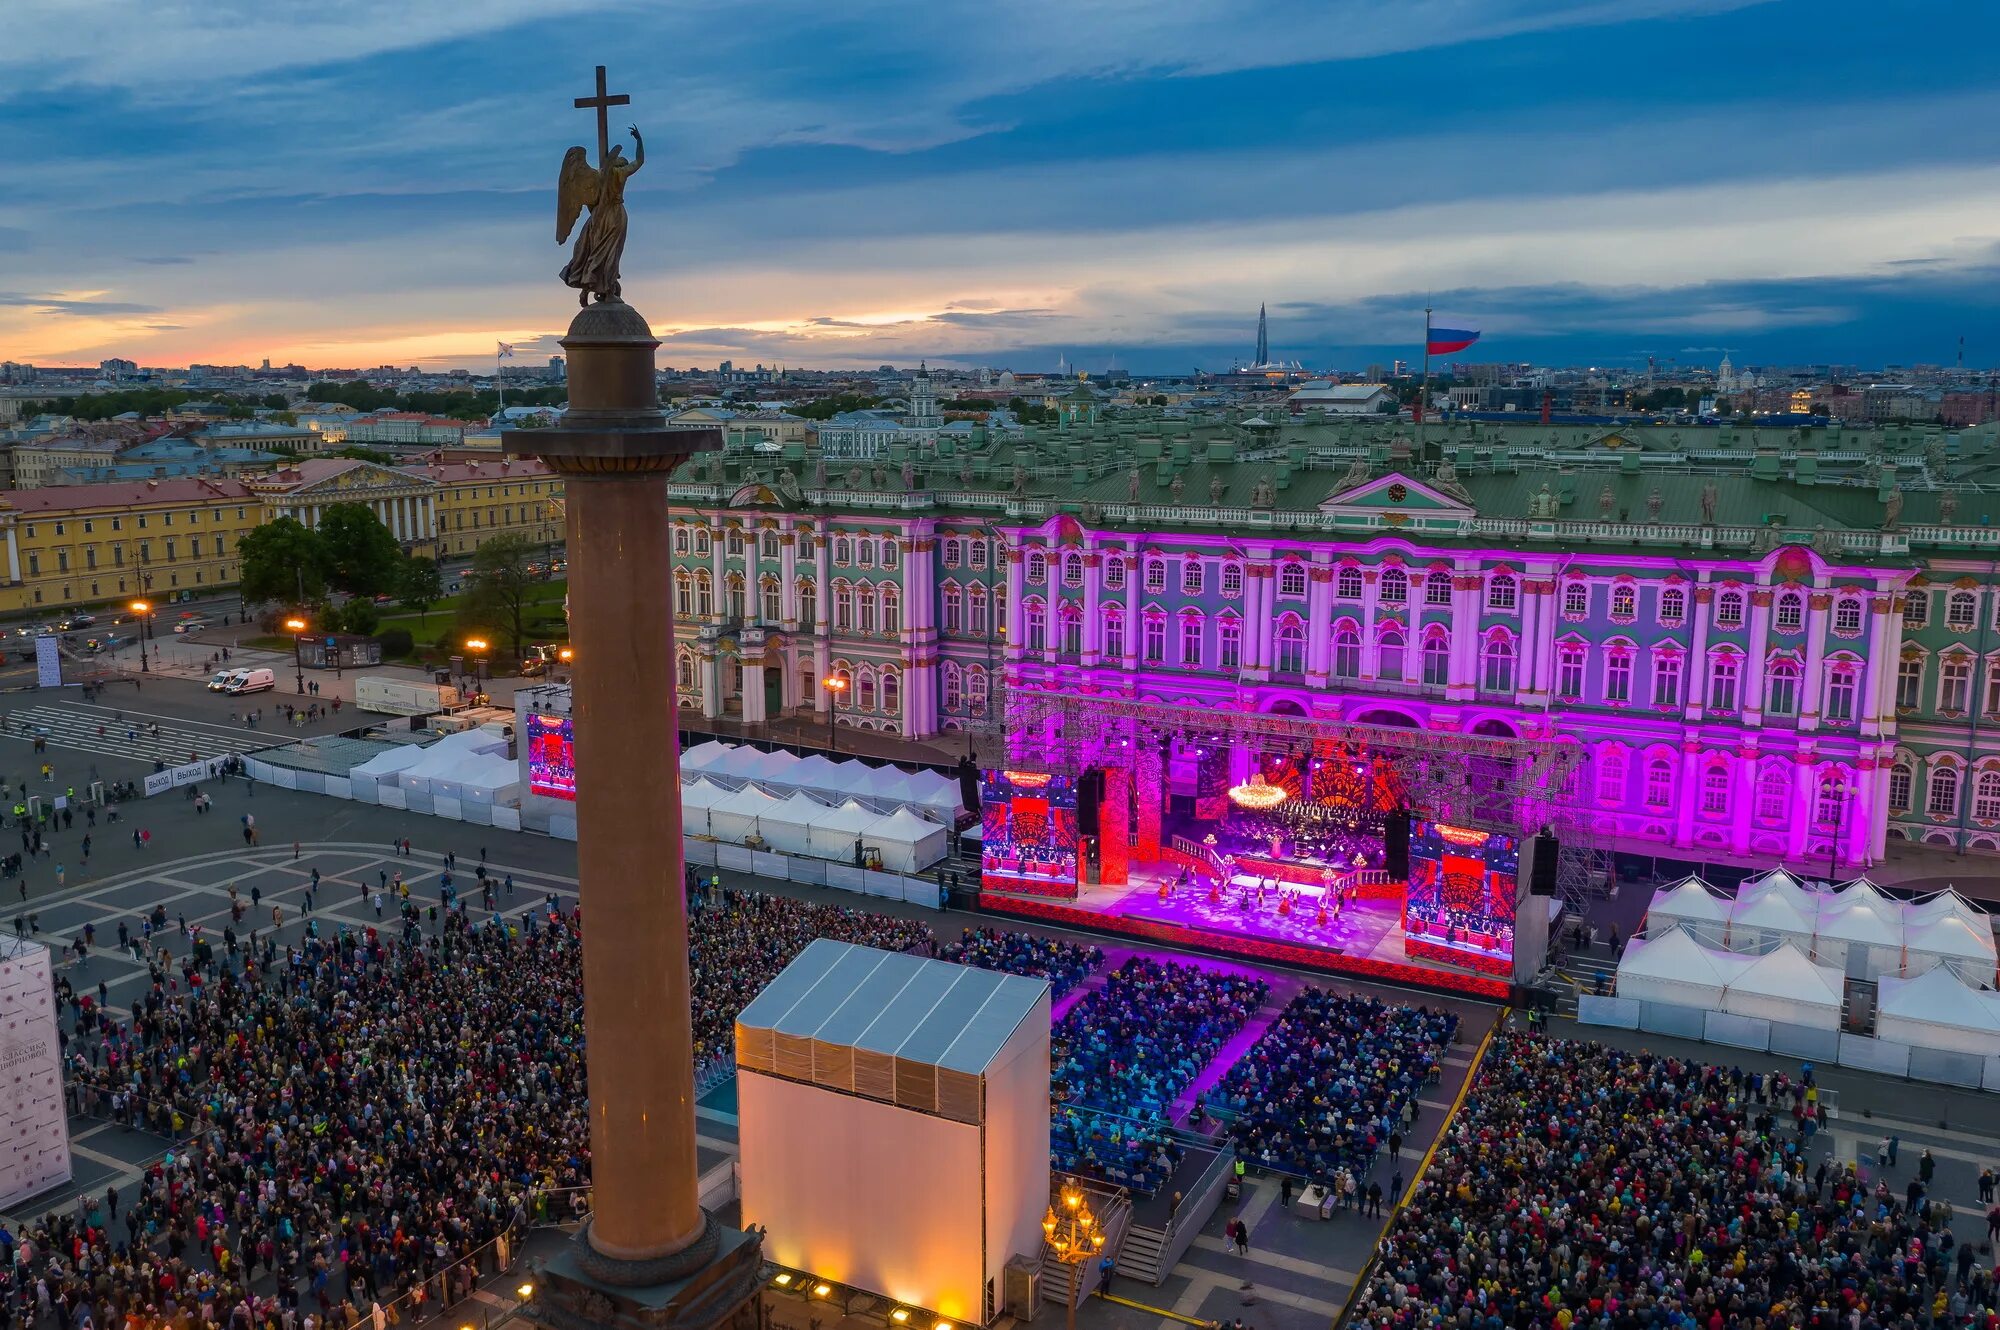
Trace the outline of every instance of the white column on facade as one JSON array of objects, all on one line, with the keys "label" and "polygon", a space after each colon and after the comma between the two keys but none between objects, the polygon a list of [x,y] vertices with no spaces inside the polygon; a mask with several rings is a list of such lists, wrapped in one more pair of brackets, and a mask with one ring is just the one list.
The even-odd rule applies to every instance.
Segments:
[{"label": "white column on facade", "polygon": [[1379,660],[1376,629],[1379,609],[1379,569],[1371,567],[1363,570],[1363,595],[1360,616],[1360,631],[1361,645],[1360,666],[1362,679],[1372,682],[1377,677]]},{"label": "white column on facade", "polygon": [[415,499],[410,496],[405,496],[398,501],[399,513],[402,524],[402,535],[405,540],[415,539],[419,533],[416,529],[415,512]]},{"label": "white column on facade", "polygon": [[1741,703],[1743,724],[1750,726],[1761,726],[1766,684],[1766,664],[1773,593],[1768,583],[1768,574],[1760,574],[1758,584],[1752,589],[1747,656],[1744,667]]},{"label": "white column on facade", "polygon": [[1731,821],[1731,852],[1739,855],[1748,853],[1752,814],[1757,783],[1756,772],[1758,758],[1757,737],[1753,732],[1740,735],[1741,747],[1732,758]]},{"label": "white column on facade", "polygon": [[812,704],[816,713],[825,714],[831,705],[831,695],[823,685],[831,670],[830,618],[831,602],[830,557],[830,534],[825,522],[819,522],[814,530],[815,606],[814,636],[815,694]]},{"label": "white column on facade", "polygon": [[[1137,541],[1125,554],[1126,619],[1123,649],[1123,667],[1128,670],[1136,669],[1140,658],[1143,630],[1142,608],[1143,604],[1142,573]],[[1245,653],[1249,650],[1246,625]]]},{"label": "white column on facade", "polygon": [[745,724],[761,724],[767,720],[765,697],[765,667],[762,659],[754,661],[744,660],[741,669],[741,718]]},{"label": "white column on facade", "polygon": [[697,665],[700,672],[702,716],[713,719],[722,716],[723,704],[721,678],[721,662],[714,654],[698,657]]},{"label": "white column on facade", "polygon": [[1447,692],[1448,698],[1459,700],[1473,697],[1478,685],[1480,635],[1478,607],[1476,597],[1479,580],[1472,560],[1460,559],[1452,574],[1452,665]]},{"label": "white column on facade", "polygon": [[1884,743],[1877,757],[1873,775],[1874,797],[1870,809],[1867,859],[1872,863],[1881,861],[1886,855],[1890,809],[1889,805],[1891,772],[1894,760],[1893,747]]},{"label": "white column on facade", "polygon": [[1259,679],[1268,679],[1275,663],[1276,571],[1269,548],[1255,552],[1254,577],[1260,585],[1257,617],[1254,627],[1258,642],[1257,669]]},{"label": "white column on facade", "polygon": [[1315,553],[1308,571],[1307,642],[1306,665],[1309,685],[1324,687],[1331,673],[1332,571],[1327,562],[1329,555],[1322,551]]},{"label": "white column on facade", "polygon": [[726,530],[720,518],[711,518],[710,523],[711,547],[711,572],[713,592],[711,622],[719,623],[727,611],[726,578],[727,571],[726,554]]},{"label": "white column on facade", "polygon": [[1536,683],[1542,667],[1544,633],[1541,626],[1542,598],[1530,589],[1539,583],[1535,579],[1524,575],[1519,582],[1520,659],[1517,668],[1516,704],[1532,704],[1536,699]]},{"label": "white column on facade", "polygon": [[1009,660],[1020,660],[1024,653],[1024,616],[1025,578],[1024,551],[1018,546],[1011,546],[1006,552],[1006,587],[1007,597],[1005,631],[1005,657]]},{"label": "white column on facade", "polygon": [[1702,718],[1708,681],[1707,647],[1714,591],[1713,587],[1701,583],[1693,588],[1691,613],[1693,617],[1691,645],[1682,680],[1685,720],[1698,723]]},{"label": "white column on facade", "polygon": [[1855,764],[1855,775],[1844,811],[1845,820],[1840,829],[1842,857],[1852,864],[1860,864],[1872,859],[1872,827],[1877,815],[1878,804],[1877,761],[1872,753],[1863,753]]},{"label": "white column on facade", "polygon": [[1422,654],[1424,619],[1424,595],[1421,585],[1413,581],[1408,595],[1406,627],[1402,668],[1403,682],[1413,688],[1420,686],[1423,680]]},{"label": "white column on facade", "polygon": [[1793,769],[1792,816],[1787,838],[1787,856],[1796,859],[1805,853],[1808,836],[1812,825],[1813,806],[1815,797],[1815,760],[1810,746],[1800,748],[1795,756]]},{"label": "white column on facade", "polygon": [[20,553],[18,542],[18,532],[13,525],[9,524],[6,529],[6,541],[8,576],[9,582],[17,584],[22,582]]},{"label": "white column on facade", "polygon": [[[1554,664],[1553,642],[1557,620],[1556,585],[1552,568],[1530,583],[1537,606],[1535,615],[1537,644],[1533,688],[1537,704],[1546,706],[1551,695]],[[1642,682],[1635,679],[1635,690]]]},{"label": "white column on facade", "polygon": [[1690,734],[1683,739],[1678,805],[1678,814],[1674,845],[1689,846],[1693,843],[1695,819],[1701,796],[1700,779],[1700,744],[1697,736]]},{"label": "white column on facade", "polygon": [[1092,667],[1098,663],[1101,641],[1102,551],[1087,537],[1082,555],[1084,580],[1082,604],[1081,664]]},{"label": "white column on facade", "polygon": [[[1893,705],[1885,711],[1882,704],[1884,675],[1893,678],[1899,653],[1891,635],[1892,625],[1899,621],[1893,616],[1894,594],[1887,591],[1878,591],[1869,597],[1869,646],[1867,659],[1864,665],[1861,704],[1861,735],[1867,738],[1894,731]],[[1984,662],[1980,662],[1980,675],[1974,679],[1974,705],[1984,706]]]},{"label": "white column on facade", "polygon": [[781,625],[787,633],[798,631],[797,558],[797,534],[791,527],[791,518],[782,518],[779,536],[780,556],[779,572]]},{"label": "white column on facade", "polygon": [[1827,630],[1832,597],[1823,585],[1825,578],[1820,577],[1810,595],[1807,622],[1806,656],[1801,684],[1799,728],[1802,733],[1818,729],[1825,695],[1824,660]]}]

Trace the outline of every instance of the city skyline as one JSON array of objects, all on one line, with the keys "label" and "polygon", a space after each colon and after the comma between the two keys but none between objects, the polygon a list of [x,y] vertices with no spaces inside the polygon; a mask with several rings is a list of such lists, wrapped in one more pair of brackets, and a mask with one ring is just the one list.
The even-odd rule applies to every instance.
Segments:
[{"label": "city skyline", "polygon": [[1968,365],[2000,364],[2000,153],[1961,138],[2000,104],[1974,54],[2000,21],[1978,4],[1927,4],[1935,20],[1853,40],[1859,5],[1676,0],[1538,5],[1482,0],[1272,6],[1257,23],[1219,5],[1027,7],[1005,21],[956,5],[787,9],[760,24],[598,0],[403,10],[372,0],[274,12],[234,1],[162,15],[128,0],[65,4],[37,0],[16,17],[0,111],[16,133],[0,215],[0,358],[41,363],[278,363],[490,367],[495,340],[529,363],[550,354],[567,305],[554,281],[553,162],[590,135],[589,116],[555,117],[604,59],[649,143],[649,171],[635,180],[628,292],[663,335],[662,362],[867,367],[886,361],[1045,369],[1217,370],[1251,359],[1257,306],[1269,303],[1271,357],[1322,369],[1419,358],[1424,304],[1486,332],[1482,358],[1550,363],[1737,362],[1951,363],[1963,336]]}]

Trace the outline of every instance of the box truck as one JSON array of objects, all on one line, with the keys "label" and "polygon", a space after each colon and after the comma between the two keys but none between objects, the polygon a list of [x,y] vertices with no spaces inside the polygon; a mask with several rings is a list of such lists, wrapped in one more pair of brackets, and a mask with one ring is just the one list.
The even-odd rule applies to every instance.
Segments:
[{"label": "box truck", "polygon": [[448,711],[461,705],[462,698],[454,686],[378,676],[364,676],[356,681],[356,706],[363,711],[389,715],[412,716]]}]

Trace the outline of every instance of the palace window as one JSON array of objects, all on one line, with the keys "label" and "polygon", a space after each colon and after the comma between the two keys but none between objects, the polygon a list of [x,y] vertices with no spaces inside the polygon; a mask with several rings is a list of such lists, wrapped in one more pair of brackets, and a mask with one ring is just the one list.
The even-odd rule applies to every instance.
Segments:
[{"label": "palace window", "polygon": [[1409,583],[1408,576],[1402,568],[1392,565],[1382,569],[1380,576],[1379,599],[1383,604],[1400,605],[1407,603]]},{"label": "palace window", "polygon": [[726,534],[726,557],[740,557],[743,552],[743,544],[740,530],[731,527]]},{"label": "palace window", "polygon": [[697,615],[706,617],[714,614],[712,582],[708,572],[704,570],[697,573],[695,579],[695,610]]},{"label": "palace window", "polygon": [[881,678],[881,710],[892,715],[900,713],[900,672],[892,668],[884,668]]},{"label": "palace window", "polygon": [[1711,658],[1708,700],[1708,708],[1713,711],[1727,712],[1736,710],[1740,668],[1737,657],[1727,654],[1719,654]]},{"label": "palace window", "polygon": [[1756,793],[1755,814],[1759,820],[1772,823],[1784,821],[1788,816],[1788,805],[1790,790],[1784,764],[1780,762],[1768,762],[1763,765],[1759,775]]},{"label": "palace window", "polygon": [[1989,663],[1987,667],[1983,709],[1986,715],[1990,717],[2000,713],[2000,659]]},{"label": "palace window", "polygon": [[1860,634],[1862,622],[1862,605],[1859,597],[1843,597],[1834,605],[1833,630],[1837,635],[1854,636]]},{"label": "palace window", "polygon": [[1030,651],[1040,651],[1046,648],[1046,609],[1039,599],[1031,599],[1025,602],[1024,608],[1025,622],[1025,637],[1024,648]]},{"label": "palace window", "polygon": [[1890,809],[1898,813],[1907,814],[1911,808],[1913,792],[1913,771],[1907,764],[1899,763],[1891,768],[1888,786],[1889,792],[1888,798]]},{"label": "palace window", "polygon": [[1153,615],[1147,618],[1144,625],[1144,658],[1148,663],[1157,664],[1164,663],[1166,656],[1166,624],[1163,616]]},{"label": "palace window", "polygon": [[988,632],[988,595],[984,586],[976,584],[966,590],[966,630],[968,635],[976,637],[983,636]]},{"label": "palace window", "polygon": [[1968,709],[1972,664],[1967,656],[1953,655],[1942,658],[1940,665],[1940,678],[1938,709],[1943,712],[1962,713]]},{"label": "palace window", "polygon": [[1928,815],[1934,818],[1947,818],[1955,815],[1957,809],[1960,779],[1958,769],[1951,767],[1941,767],[1932,772],[1929,782],[1926,809]]},{"label": "palace window", "polygon": [[949,568],[955,568],[960,566],[962,562],[962,544],[957,538],[948,538],[942,542],[942,559],[945,566]]},{"label": "palace window", "polygon": [[1557,683],[1556,687],[1557,695],[1565,700],[1576,701],[1583,697],[1586,656],[1586,649],[1580,645],[1563,644],[1558,651]]},{"label": "palace window", "polygon": [[1226,670],[1234,670],[1240,667],[1241,640],[1242,632],[1240,622],[1232,617],[1224,617],[1218,621],[1219,667]]},{"label": "palace window", "polygon": [[1512,691],[1514,686],[1515,649],[1511,640],[1504,637],[1496,637],[1487,643],[1483,659],[1482,686],[1485,692],[1503,693]]},{"label": "palace window", "polygon": [[1404,670],[1405,638],[1400,628],[1392,624],[1381,627],[1378,643],[1378,677],[1392,681],[1402,681]]},{"label": "palace window", "polygon": [[1121,590],[1125,587],[1126,567],[1124,559],[1116,554],[1107,555],[1104,570],[1104,584],[1108,590]]},{"label": "palace window", "polygon": [[953,634],[962,632],[962,614],[963,598],[960,589],[955,586],[946,586],[941,591],[941,615],[943,632]]},{"label": "palace window", "polygon": [[1083,625],[1081,608],[1073,602],[1065,602],[1059,610],[1061,642],[1060,651],[1069,655],[1078,655],[1082,650]]},{"label": "palace window", "polygon": [[850,539],[845,536],[839,536],[834,539],[832,550],[832,557],[834,562],[841,565],[852,564],[852,545]]},{"label": "palace window", "polygon": [[1234,599],[1240,597],[1242,590],[1243,571],[1240,564],[1229,562],[1222,565],[1220,577],[1221,594],[1227,599]]},{"label": "palace window", "polygon": [[1765,711],[1769,716],[1794,717],[1798,711],[1798,699],[1801,670],[1797,662],[1790,660],[1780,660],[1771,665],[1767,673]]},{"label": "palace window", "polygon": [[1352,565],[1346,565],[1338,569],[1336,575],[1336,598],[1343,600],[1358,600],[1362,597],[1364,579],[1360,568]]},{"label": "palace window", "polygon": [[692,576],[685,570],[680,570],[675,573],[675,607],[677,615],[684,618],[693,616]]},{"label": "palace window", "polygon": [[1084,584],[1084,559],[1079,553],[1070,552],[1063,555],[1062,573],[1064,587],[1079,588]]},{"label": "palace window", "polygon": [[1905,658],[1899,663],[1896,690],[1896,705],[1899,711],[1914,710],[1920,706],[1924,672],[1924,661],[1920,658]]},{"label": "palace window", "polygon": [[976,569],[985,569],[988,565],[988,542],[983,539],[974,539],[968,542],[968,561],[971,568]]},{"label": "palace window", "polygon": [[1669,587],[1661,592],[1659,603],[1659,619],[1662,626],[1675,627],[1679,626],[1684,622],[1686,614],[1686,592],[1678,587]]},{"label": "palace window", "polygon": [[689,531],[684,527],[676,526],[673,533],[673,549],[675,554],[688,555],[690,548]]},{"label": "palace window", "polygon": [[877,631],[876,609],[877,605],[875,588],[868,584],[862,584],[856,588],[856,626],[858,633],[871,634]]},{"label": "palace window", "polygon": [[1745,599],[1741,591],[1725,590],[1716,595],[1714,603],[1714,618],[1717,627],[1724,629],[1738,629],[1743,625]]},{"label": "palace window", "polygon": [[944,666],[942,674],[942,706],[946,712],[957,712],[963,704],[963,683],[962,670],[957,664],[948,662]]},{"label": "palace window", "polygon": [[882,592],[882,613],[881,632],[892,635],[901,632],[900,613],[900,592],[894,584],[884,585]]},{"label": "palace window", "polygon": [[1183,562],[1182,583],[1182,594],[1188,596],[1197,596],[1203,593],[1204,578],[1203,567],[1198,560],[1191,558]]},{"label": "palace window", "polygon": [[1125,654],[1125,622],[1123,613],[1114,607],[1106,612],[1102,625],[1104,650],[1106,657],[1119,658]]},{"label": "palace window", "polygon": [[1613,619],[1620,622],[1632,622],[1636,617],[1637,590],[1635,586],[1629,583],[1620,582],[1613,585],[1610,596],[1610,613]]},{"label": "palace window", "polygon": [[1778,632],[1795,633],[1801,631],[1804,623],[1805,601],[1803,594],[1796,590],[1787,590],[1778,594],[1775,600],[1773,622]]},{"label": "palace window", "polygon": [[1440,632],[1426,638],[1421,646],[1423,682],[1429,686],[1443,687],[1448,684],[1450,673],[1450,646],[1447,638]]},{"label": "palace window", "polygon": [[1424,576],[1425,603],[1430,606],[1447,607],[1451,605],[1453,592],[1450,574],[1443,570],[1432,570]]},{"label": "palace window", "polygon": [[816,608],[816,591],[814,583],[802,579],[797,585],[796,591],[799,610],[799,621],[803,624],[817,624]]},{"label": "palace window", "polygon": [[984,715],[988,696],[989,682],[988,674],[984,667],[974,664],[967,670],[967,702],[969,712],[975,716]]},{"label": "palace window", "polygon": [[1033,585],[1043,585],[1047,579],[1047,563],[1045,555],[1038,551],[1027,554],[1026,561],[1026,581]]},{"label": "palace window", "polygon": [[1501,571],[1493,574],[1489,580],[1487,588],[1487,607],[1489,611],[1510,612],[1518,607],[1518,583],[1510,572]]},{"label": "palace window", "polygon": [[1729,804],[1730,778],[1728,766],[1722,763],[1716,763],[1705,768],[1703,773],[1700,811],[1709,816],[1721,816],[1727,813]]},{"label": "palace window", "polygon": [[1276,671],[1281,674],[1300,674],[1304,669],[1305,632],[1302,625],[1294,619],[1281,624],[1276,631]]},{"label": "palace window", "polygon": [[1633,669],[1632,655],[1628,650],[1614,650],[1606,655],[1604,687],[1604,701],[1611,703],[1626,703],[1630,701]]},{"label": "palace window", "polygon": [[1920,590],[1911,590],[1904,606],[1903,621],[1904,628],[1919,629],[1927,626],[1928,621],[1929,599],[1928,593]]},{"label": "palace window", "polygon": [[1969,590],[1953,591],[1947,598],[1946,617],[1946,626],[1955,631],[1968,631],[1977,625],[1977,594]]},{"label": "palace window", "polygon": [[1166,585],[1166,568],[1164,560],[1153,558],[1146,561],[1144,571],[1144,585],[1147,593],[1156,594],[1163,592]]},{"label": "palace window", "polygon": [[1199,614],[1184,614],[1180,620],[1180,664],[1185,667],[1198,668],[1202,665],[1203,621]]},{"label": "palace window", "polygon": [[2000,821],[2000,771],[1989,769],[1979,773],[1975,782],[1972,815],[1975,819],[1985,823]]},{"label": "palace window", "polygon": [[1288,598],[1297,598],[1305,596],[1307,585],[1307,573],[1305,565],[1293,560],[1280,564],[1279,577],[1279,595]]},{"label": "palace window", "polygon": [[777,623],[782,621],[782,599],[779,586],[776,582],[765,582],[761,588],[761,612],[763,620],[769,623]]},{"label": "palace window", "polygon": [[1563,590],[1563,615],[1571,617],[1583,617],[1589,613],[1589,584],[1580,580],[1573,580],[1566,583]]},{"label": "palace window", "polygon": [[1350,680],[1359,678],[1361,671],[1361,639],[1357,629],[1349,625],[1344,625],[1335,631],[1333,638],[1333,675],[1337,678]]},{"label": "palace window", "polygon": [[1858,668],[1851,663],[1841,662],[1832,665],[1829,671],[1825,715],[1830,723],[1852,723],[1855,719],[1855,709],[1858,690]]},{"label": "palace window", "polygon": [[1649,808],[1664,809],[1670,806],[1674,781],[1672,763],[1665,756],[1655,756],[1648,761],[1645,774],[1645,803]]},{"label": "palace window", "polygon": [[1599,802],[1616,805],[1623,803],[1627,776],[1626,756],[1623,750],[1613,748],[1602,751],[1597,761],[1596,778],[1596,797]]},{"label": "palace window", "polygon": [[836,631],[847,632],[852,630],[854,619],[853,597],[850,585],[843,581],[836,581],[833,588],[832,625]]},{"label": "palace window", "polygon": [[[898,542],[894,537],[882,539],[880,565],[883,569],[893,569],[897,566],[899,554]],[[894,673],[885,673],[885,692],[888,685],[887,680],[892,677]]]},{"label": "palace window", "polygon": [[859,567],[870,568],[875,567],[875,555],[876,543],[874,539],[863,535],[856,540],[856,551]]}]

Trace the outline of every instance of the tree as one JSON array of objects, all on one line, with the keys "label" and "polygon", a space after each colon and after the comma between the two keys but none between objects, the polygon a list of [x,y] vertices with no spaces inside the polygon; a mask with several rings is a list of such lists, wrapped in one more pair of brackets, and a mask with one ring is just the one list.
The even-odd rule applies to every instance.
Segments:
[{"label": "tree", "polygon": [[259,404],[264,407],[276,411],[283,411],[289,408],[290,402],[283,393],[272,393],[264,396],[260,399]]},{"label": "tree", "polygon": [[468,576],[470,581],[461,618],[476,624],[490,622],[507,626],[514,656],[519,657],[524,643],[527,608],[536,579],[529,571],[536,547],[521,536],[508,534],[487,541],[476,550]]},{"label": "tree", "polygon": [[419,556],[406,559],[400,570],[398,583],[395,593],[399,603],[418,612],[422,623],[427,624],[427,610],[444,597],[442,576],[435,559]]},{"label": "tree", "polygon": [[254,529],[239,540],[241,564],[240,588],[243,598],[250,601],[282,601],[302,607],[324,600],[327,589],[327,550],[320,534],[290,517],[281,517]]},{"label": "tree", "polygon": [[380,612],[370,600],[363,598],[356,598],[348,601],[341,609],[338,615],[340,626],[345,632],[358,635],[371,635],[379,625],[381,620]]},{"label": "tree", "polygon": [[370,597],[388,593],[395,588],[403,556],[397,540],[369,506],[358,503],[334,503],[323,510],[316,530],[324,544],[329,584],[351,595]]}]

